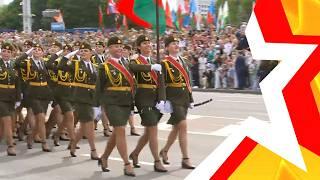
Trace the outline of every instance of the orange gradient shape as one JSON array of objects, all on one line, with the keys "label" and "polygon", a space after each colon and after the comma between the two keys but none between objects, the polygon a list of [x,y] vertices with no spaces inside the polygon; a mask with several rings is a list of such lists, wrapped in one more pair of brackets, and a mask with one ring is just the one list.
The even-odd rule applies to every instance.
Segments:
[{"label": "orange gradient shape", "polygon": [[320,22],[319,24],[320,16],[320,0],[281,0],[284,10],[290,26],[293,35],[299,35],[316,36],[320,35]]},{"label": "orange gradient shape", "polygon": [[319,113],[320,111],[320,73],[318,73],[316,77],[312,80],[310,84],[315,100]]},{"label": "orange gradient shape", "polygon": [[229,178],[229,180],[319,180],[320,176],[320,157],[307,149],[301,146],[300,147],[301,151],[307,167],[307,172],[306,172],[292,164],[266,148],[258,144],[249,155],[233,173]]}]

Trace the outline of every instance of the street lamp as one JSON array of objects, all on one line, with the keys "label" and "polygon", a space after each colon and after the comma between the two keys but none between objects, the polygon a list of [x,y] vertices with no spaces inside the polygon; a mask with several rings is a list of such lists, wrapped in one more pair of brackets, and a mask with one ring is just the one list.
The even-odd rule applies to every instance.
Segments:
[{"label": "street lamp", "polygon": [[32,31],[32,19],[31,8],[31,4],[30,0],[24,0],[19,4],[22,5],[22,10],[23,10],[22,14],[23,18],[23,31],[26,33],[31,33]]}]

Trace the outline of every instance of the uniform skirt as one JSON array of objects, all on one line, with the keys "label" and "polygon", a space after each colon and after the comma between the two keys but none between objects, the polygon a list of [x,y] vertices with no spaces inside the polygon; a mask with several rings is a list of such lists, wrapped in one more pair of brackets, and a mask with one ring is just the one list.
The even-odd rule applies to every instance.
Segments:
[{"label": "uniform skirt", "polygon": [[172,103],[173,112],[171,114],[170,118],[167,123],[168,124],[175,125],[179,124],[180,121],[185,120],[186,120],[187,115],[188,111],[188,107],[187,106],[177,105]]},{"label": "uniform skirt", "polygon": [[137,107],[141,118],[141,125],[148,127],[149,126],[156,126],[161,118],[162,116],[162,115],[158,109],[154,107],[151,107],[145,106],[143,107]]},{"label": "uniform skirt", "polygon": [[60,99],[56,99],[58,100],[56,101],[59,105],[61,109],[63,115],[64,114],[67,112],[74,111],[74,107],[72,103],[69,101]]},{"label": "uniform skirt", "polygon": [[105,111],[108,118],[111,126],[116,127],[122,126],[126,126],[130,115],[131,113],[131,106],[127,106],[113,105],[104,105]]},{"label": "uniform skirt", "polygon": [[15,103],[13,102],[8,101],[10,102],[8,102],[0,101],[0,118],[8,116],[10,116],[14,113],[15,109],[14,110]]},{"label": "uniform skirt", "polygon": [[48,107],[49,102],[48,100],[34,99],[28,99],[28,103],[30,106],[35,116],[36,115],[42,113],[46,114]]},{"label": "uniform skirt", "polygon": [[75,106],[75,113],[76,113],[78,118],[81,123],[84,123],[89,122],[94,120],[94,115],[93,106],[89,104],[81,103],[76,103]]}]

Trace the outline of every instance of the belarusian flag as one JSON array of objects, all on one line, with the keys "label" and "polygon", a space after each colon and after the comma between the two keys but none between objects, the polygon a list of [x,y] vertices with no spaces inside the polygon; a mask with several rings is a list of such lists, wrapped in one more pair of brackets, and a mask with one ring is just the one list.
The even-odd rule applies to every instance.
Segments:
[{"label": "belarusian flag", "polygon": [[169,4],[167,0],[166,2],[165,16],[166,18],[166,26],[171,27],[169,28],[173,28],[174,27],[173,23],[173,19],[172,12],[170,10]]},{"label": "belarusian flag", "polygon": [[164,33],[166,26],[166,22],[165,13],[162,5],[162,1],[160,0],[119,0],[116,4],[117,8],[120,13],[124,15],[137,25],[147,28],[151,28],[156,29],[156,2],[158,2],[159,10],[159,23],[160,33]]}]

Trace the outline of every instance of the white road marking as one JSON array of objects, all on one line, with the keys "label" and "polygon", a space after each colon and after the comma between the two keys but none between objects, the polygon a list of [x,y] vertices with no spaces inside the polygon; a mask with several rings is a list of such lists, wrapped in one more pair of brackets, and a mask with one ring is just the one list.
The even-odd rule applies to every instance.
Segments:
[{"label": "white road marking", "polygon": [[246,101],[239,101],[225,100],[214,100],[214,102],[218,102],[233,103],[239,103],[254,104],[264,104],[262,102],[258,102]]}]

